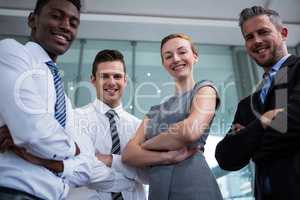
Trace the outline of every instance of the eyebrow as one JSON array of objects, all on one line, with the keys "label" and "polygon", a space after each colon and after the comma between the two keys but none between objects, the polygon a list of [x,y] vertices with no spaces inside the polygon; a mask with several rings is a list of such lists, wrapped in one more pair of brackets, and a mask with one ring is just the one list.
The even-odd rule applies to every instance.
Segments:
[{"label": "eyebrow", "polygon": [[[179,47],[175,50],[180,50],[185,49],[185,51],[187,47],[185,46],[181,46]],[[163,52],[162,55],[168,54],[172,54],[172,52],[170,51],[165,51],[167,52]]]},{"label": "eyebrow", "polygon": [[59,9],[61,8],[52,7],[51,9],[50,7],[50,12],[51,12],[55,11],[63,14],[68,16],[68,18],[69,16],[71,20],[76,20],[78,23],[79,25],[80,21],[79,17],[76,16],[72,14],[68,13],[63,10]]}]

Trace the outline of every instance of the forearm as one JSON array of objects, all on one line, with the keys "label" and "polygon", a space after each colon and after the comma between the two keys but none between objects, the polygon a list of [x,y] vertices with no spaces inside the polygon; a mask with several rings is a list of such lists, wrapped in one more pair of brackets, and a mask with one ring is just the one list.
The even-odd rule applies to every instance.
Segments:
[{"label": "forearm", "polygon": [[136,181],[143,184],[148,184],[149,182],[148,178],[148,174],[146,170],[146,168],[141,168],[130,166],[122,162],[122,158],[121,155],[117,155],[113,154],[113,156],[111,168],[115,170],[123,175],[128,178]]},{"label": "forearm", "polygon": [[193,120],[187,119],[174,124],[171,124],[166,132],[161,133],[158,135],[146,141],[142,144],[142,147],[149,150],[177,150],[183,148],[199,139],[201,136],[209,126],[209,124],[208,124],[213,116],[207,116],[201,117],[201,116],[197,119]]},{"label": "forearm", "polygon": [[169,162],[167,155],[164,152],[152,151],[144,149],[139,145],[133,144],[130,141],[122,153],[122,161],[126,164],[137,167],[144,167],[153,165],[168,164]]},{"label": "forearm", "polygon": [[108,167],[103,163],[99,161],[95,161],[93,166],[92,169],[92,173],[90,182],[88,185],[89,188],[97,190],[103,192],[116,192],[129,191],[134,190],[136,182],[132,180],[127,178],[122,174]]},{"label": "forearm", "polygon": [[227,134],[218,144],[216,148],[215,155],[217,161],[222,169],[229,170],[238,170],[247,165],[253,154],[259,147],[264,134],[264,131],[259,120],[255,120],[244,128],[237,132],[232,131]]},{"label": "forearm", "polygon": [[26,151],[25,149],[17,147],[18,146],[14,146],[10,149],[20,157],[29,162],[33,164],[39,165],[46,168],[51,171],[55,173],[59,173],[63,172],[64,168],[64,166],[63,161],[59,161],[47,159],[40,158],[31,154],[27,152]]},{"label": "forearm", "polygon": [[143,149],[150,150],[162,151],[163,150],[177,150],[182,148],[186,146],[188,142],[184,138],[179,135],[166,132],[167,133],[162,133],[144,142],[141,146]]}]

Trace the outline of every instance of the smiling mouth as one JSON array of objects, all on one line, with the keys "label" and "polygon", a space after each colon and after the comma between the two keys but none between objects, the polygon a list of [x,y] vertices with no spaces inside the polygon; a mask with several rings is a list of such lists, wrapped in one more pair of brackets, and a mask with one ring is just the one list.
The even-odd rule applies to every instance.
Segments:
[{"label": "smiling mouth", "polygon": [[186,66],[185,64],[179,64],[172,66],[171,70],[172,69],[174,71],[179,71],[183,70]]},{"label": "smiling mouth", "polygon": [[112,89],[104,89],[104,91],[112,95],[114,94],[119,90],[114,88]]},{"label": "smiling mouth", "polygon": [[266,52],[269,48],[270,47],[261,47],[254,49],[254,51],[253,52],[257,54],[262,54]]},{"label": "smiling mouth", "polygon": [[68,44],[70,40],[67,36],[60,34],[58,34],[54,33],[54,37],[56,41],[57,41],[61,44],[66,45]]}]

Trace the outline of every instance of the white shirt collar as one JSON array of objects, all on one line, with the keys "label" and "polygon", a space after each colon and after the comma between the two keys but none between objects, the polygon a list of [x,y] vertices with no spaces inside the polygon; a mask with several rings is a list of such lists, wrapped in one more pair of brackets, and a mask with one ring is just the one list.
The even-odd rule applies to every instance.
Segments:
[{"label": "white shirt collar", "polygon": [[97,98],[96,98],[93,103],[93,105],[95,108],[96,112],[101,114],[105,115],[106,112],[112,109],[113,110],[117,113],[118,117],[120,117],[122,113],[123,111],[124,113],[124,110],[121,102],[120,105],[114,108],[112,108]]},{"label": "white shirt collar", "polygon": [[25,46],[32,54],[33,55],[35,55],[35,59],[36,58],[38,62],[45,63],[52,60],[49,56],[47,52],[37,43],[32,41],[30,41],[26,43]]}]

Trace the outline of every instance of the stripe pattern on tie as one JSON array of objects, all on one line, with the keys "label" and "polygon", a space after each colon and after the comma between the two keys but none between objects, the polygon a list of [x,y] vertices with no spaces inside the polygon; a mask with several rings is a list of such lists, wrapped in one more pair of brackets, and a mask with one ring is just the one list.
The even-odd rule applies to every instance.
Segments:
[{"label": "stripe pattern on tie", "polygon": [[273,80],[274,76],[276,73],[276,71],[271,70],[270,72],[265,74],[264,76],[263,83],[263,87],[261,89],[260,95],[260,99],[263,104],[265,103],[266,97],[267,95]]},{"label": "stripe pattern on tie", "polygon": [[[112,141],[112,145],[111,152],[112,154],[116,154],[120,155],[121,151],[120,144],[120,140],[118,134],[117,128],[116,126],[116,122],[114,118],[117,114],[114,110],[110,110],[105,113],[105,114],[108,118],[109,119],[110,129]],[[120,193],[111,193],[112,195],[112,200],[123,200],[122,194]]]},{"label": "stripe pattern on tie", "polygon": [[61,78],[56,64],[52,61],[51,61],[46,62],[46,63],[51,72],[53,76],[54,83],[56,94],[55,113],[55,117],[56,119],[63,128],[65,128],[66,122],[66,107],[64,91],[63,83]]}]

